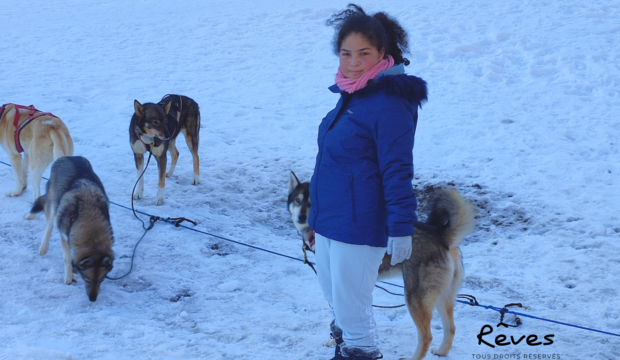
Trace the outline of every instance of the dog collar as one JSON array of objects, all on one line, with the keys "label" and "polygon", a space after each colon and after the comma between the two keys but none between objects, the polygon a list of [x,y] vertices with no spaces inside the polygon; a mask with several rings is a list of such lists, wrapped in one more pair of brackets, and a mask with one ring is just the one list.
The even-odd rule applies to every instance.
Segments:
[{"label": "dog collar", "polygon": [[150,144],[145,143],[142,139],[141,134],[136,128],[136,130],[135,132],[138,138],[147,148],[148,151],[149,149],[149,147],[154,145],[153,141],[152,143],[152,140]]}]

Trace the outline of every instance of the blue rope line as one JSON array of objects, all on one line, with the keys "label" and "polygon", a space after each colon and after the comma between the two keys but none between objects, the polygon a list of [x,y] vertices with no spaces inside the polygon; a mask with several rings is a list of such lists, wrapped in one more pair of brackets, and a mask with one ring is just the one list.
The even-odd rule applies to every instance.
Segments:
[{"label": "blue rope line", "polygon": [[[198,230],[163,218],[159,218],[160,221],[175,225],[175,227],[179,227],[199,233],[210,236],[244,246],[294,260],[304,262],[304,260],[255,246],[226,238],[221,236],[209,233],[205,231]],[[581,329],[600,333],[620,337],[620,334],[613,333],[566,323],[529,315],[523,313],[515,312],[506,309],[505,313],[510,313],[521,316],[530,318],[549,322]],[[460,300],[456,300],[457,302],[472,306],[476,306],[501,312],[504,309],[499,308],[489,305],[476,304]],[[111,201],[108,201],[112,204],[128,210],[132,210],[131,208]],[[379,282],[404,289],[404,286],[383,281]],[[153,215],[137,210],[136,212],[146,216],[152,217]],[[11,165],[1,161],[0,163],[10,167]],[[50,180],[44,177],[43,177],[44,180]],[[314,265],[316,263],[310,262]]]},{"label": "blue rope line", "polygon": [[[580,326],[562,322],[543,318],[538,317],[508,310],[507,309],[506,313],[510,313],[521,316],[539,320],[550,322],[562,325],[568,326],[600,333],[620,337],[620,334],[617,334],[590,328]],[[459,300],[456,301],[469,305],[482,307],[486,309],[491,309],[499,312],[503,309],[488,305],[477,305],[470,302]]]},{"label": "blue rope line", "polygon": [[[575,325],[557,321],[538,317],[522,313],[511,311],[506,309],[505,313],[510,313],[521,316],[539,320],[550,322],[558,324],[577,328],[587,330],[620,337],[620,334],[617,334],[600,330]],[[461,300],[456,300],[457,302],[472,306],[476,306],[501,312],[504,308],[499,308],[489,305],[476,304],[472,302],[469,302]],[[404,286],[383,281],[381,281],[382,283],[397,287],[404,289]],[[400,294],[398,295],[405,296]]]},{"label": "blue rope line", "polygon": [[[177,226],[177,223],[164,218],[159,218],[159,221],[163,221],[167,223],[189,230],[224,240],[252,248],[258,250],[264,251],[272,254],[303,262],[304,260],[275,252],[270,250],[265,249],[241,242],[225,238],[221,236],[209,233],[208,232],[199,230],[180,224]],[[110,201],[110,203],[120,207],[129,210],[133,210],[126,206],[118,204],[114,202]],[[151,217],[154,216],[147,213],[137,210],[135,211],[138,213]]]},{"label": "blue rope line", "polygon": [[[258,250],[264,251],[272,254],[303,262],[304,260],[275,252],[270,250],[265,249],[244,243],[229,239],[213,234],[207,232],[194,229],[181,224],[177,226],[176,222],[163,218],[158,217],[158,221],[163,221],[167,223],[175,225],[176,227],[180,227],[196,232],[224,240],[252,248]],[[129,207],[122,205],[112,201],[109,201],[109,203],[128,210],[132,211],[133,209]],[[138,213],[150,217],[155,217],[155,216],[138,210],[134,210]],[[11,167],[11,165],[4,162],[0,161],[3,164]],[[49,181],[49,179],[45,177],[42,177],[44,180]],[[311,264],[315,265],[314,263]]]}]

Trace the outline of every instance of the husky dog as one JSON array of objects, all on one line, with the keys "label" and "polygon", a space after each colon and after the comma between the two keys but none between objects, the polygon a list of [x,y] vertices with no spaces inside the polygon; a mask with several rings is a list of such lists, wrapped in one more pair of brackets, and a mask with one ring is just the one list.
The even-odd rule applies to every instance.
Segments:
[{"label": "husky dog", "polygon": [[[133,150],[138,177],[142,174],[144,163],[144,154],[148,151],[154,155],[158,162],[159,184],[157,199],[157,206],[164,203],[165,178],[172,176],[179,156],[179,152],[176,147],[176,136],[182,132],[193,157],[194,175],[192,185],[199,185],[199,158],[198,154],[200,122],[199,105],[189,97],[178,95],[165,95],[158,104],[148,103],[142,104],[135,99],[134,104],[134,113],[131,119],[129,130],[130,144]],[[140,178],[136,193],[134,195],[134,199],[143,199],[144,179]],[[170,169],[166,172],[168,150],[172,157]]]},{"label": "husky dog", "polygon": [[[72,269],[78,271],[85,283],[86,291],[90,301],[96,301],[100,288],[101,283],[113,266],[114,255],[112,248],[114,241],[112,228],[110,223],[108,199],[100,179],[94,172],[88,160],[82,157],[61,157],[52,164],[50,179],[46,187],[46,194],[38,198],[30,211],[25,217],[32,220],[38,212],[45,211],[47,222],[47,226],[39,250],[39,255],[44,255],[48,250],[51,233],[55,224],[60,234],[63,251],[65,270],[65,282],[68,286],[75,281]],[[73,261],[71,254],[73,249]]]},{"label": "husky dog", "polygon": [[301,183],[292,170],[289,175],[289,185],[287,205],[288,210],[290,213],[295,227],[302,236],[304,243],[308,245],[311,251],[314,252],[314,233],[310,228],[308,222],[308,218],[310,207],[309,182]]},{"label": "husky dog", "polygon": [[[33,201],[41,196],[40,187],[42,175],[49,164],[60,157],[73,155],[73,144],[72,139],[67,128],[61,119],[49,113],[44,113],[31,106],[27,107],[13,104],[7,104],[0,107],[0,144],[9,156],[16,183],[15,188],[6,195],[12,197],[19,196],[27,187],[28,170],[30,171],[33,188]],[[20,152],[24,152],[23,158]]]},{"label": "husky dog", "polygon": [[[459,247],[464,237],[472,231],[475,225],[476,210],[454,189],[445,188],[438,191],[432,201],[427,221],[414,223],[415,234],[412,238],[412,256],[398,265],[391,266],[391,255],[385,255],[379,269],[379,280],[403,274],[406,304],[418,331],[418,346],[411,360],[420,360],[424,358],[432,342],[431,323],[433,308],[437,309],[441,318],[444,332],[442,344],[431,352],[436,355],[446,356],[451,348],[455,332],[453,313],[456,297],[464,276],[464,271]],[[296,229],[302,229],[307,217],[308,210],[301,205],[310,207],[308,192],[304,192],[296,177],[292,173],[289,185],[289,199],[288,204]],[[334,345],[335,342],[327,340],[324,345]],[[306,214],[302,221],[298,218],[300,213]],[[304,183],[307,189],[308,183]]]}]

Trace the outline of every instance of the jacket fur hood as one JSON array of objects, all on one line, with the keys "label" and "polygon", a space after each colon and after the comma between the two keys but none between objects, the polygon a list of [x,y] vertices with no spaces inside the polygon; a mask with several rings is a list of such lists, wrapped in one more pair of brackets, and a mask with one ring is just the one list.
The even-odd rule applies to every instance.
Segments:
[{"label": "jacket fur hood", "polygon": [[390,75],[382,76],[376,80],[376,85],[386,90],[389,95],[394,95],[405,99],[412,103],[416,104],[421,107],[422,104],[427,101],[427,85],[425,81],[415,76],[403,74],[396,75]]}]

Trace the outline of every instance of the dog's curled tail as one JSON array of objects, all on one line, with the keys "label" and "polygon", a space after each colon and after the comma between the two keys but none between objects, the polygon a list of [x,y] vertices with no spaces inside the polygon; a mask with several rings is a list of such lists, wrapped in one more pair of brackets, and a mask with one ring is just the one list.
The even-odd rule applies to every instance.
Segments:
[{"label": "dog's curled tail", "polygon": [[431,206],[431,210],[427,222],[438,227],[443,232],[445,241],[449,247],[455,247],[460,245],[466,235],[472,232],[475,226],[475,222],[474,218],[477,212],[469,201],[464,199],[457,190],[448,188],[443,188],[436,193]]},{"label": "dog's curled tail", "polygon": [[43,195],[36,199],[29,213],[24,214],[25,219],[31,220],[35,218],[37,213],[38,213],[44,210],[46,202],[46,195]]}]

